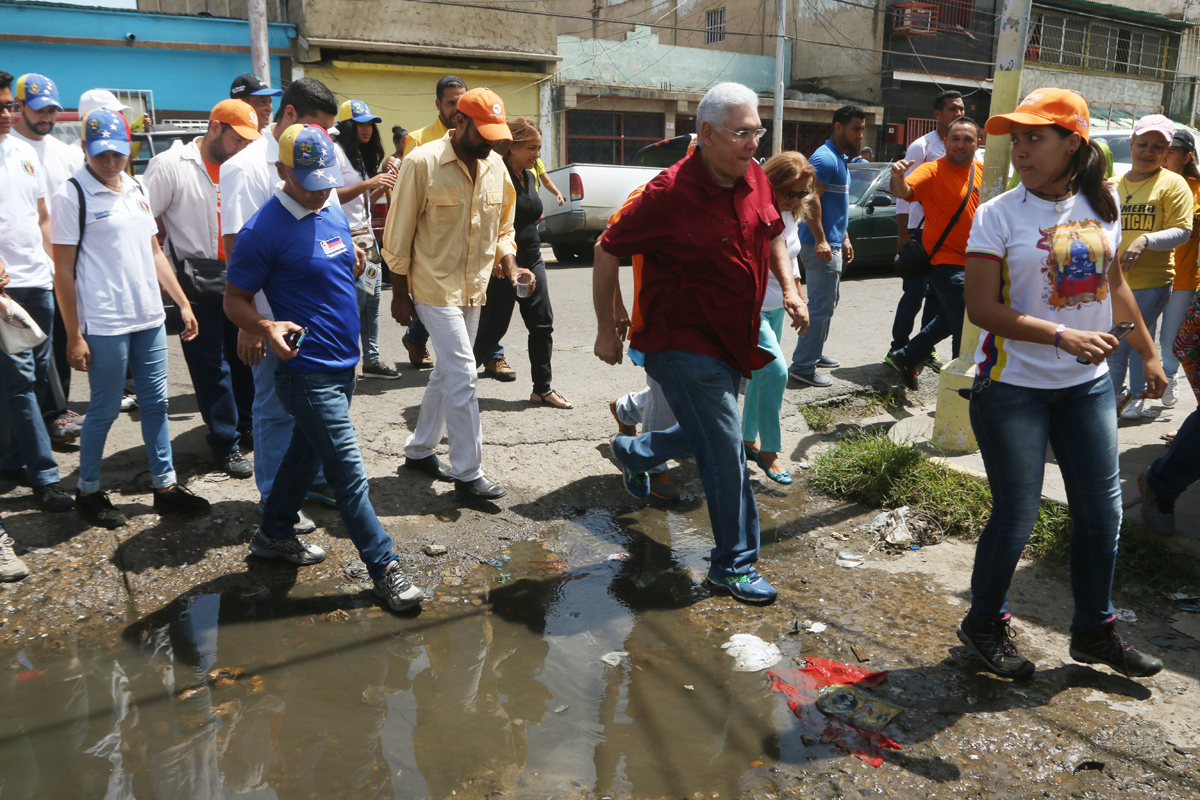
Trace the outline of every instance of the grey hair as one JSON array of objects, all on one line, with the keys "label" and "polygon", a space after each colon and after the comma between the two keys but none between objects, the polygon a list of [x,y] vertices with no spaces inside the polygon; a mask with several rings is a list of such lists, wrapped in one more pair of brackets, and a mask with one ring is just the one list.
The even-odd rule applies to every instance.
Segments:
[{"label": "grey hair", "polygon": [[727,120],[732,109],[739,107],[747,107],[754,110],[758,108],[758,95],[747,86],[733,82],[723,82],[709,89],[700,102],[697,110],[696,125],[698,132],[705,121],[715,126],[721,126]]}]

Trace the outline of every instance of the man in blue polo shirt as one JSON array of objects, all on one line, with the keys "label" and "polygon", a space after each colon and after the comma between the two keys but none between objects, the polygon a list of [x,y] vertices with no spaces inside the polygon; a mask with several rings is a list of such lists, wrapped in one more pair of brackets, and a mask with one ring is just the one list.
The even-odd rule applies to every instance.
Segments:
[{"label": "man in blue polo shirt", "polygon": [[832,138],[816,150],[809,160],[815,169],[814,190],[816,209],[799,233],[801,244],[800,258],[806,273],[810,325],[807,333],[800,337],[793,354],[789,375],[799,382],[810,386],[823,387],[831,385],[832,381],[828,376],[817,372],[817,367],[836,368],[841,364],[823,352],[834,310],[839,300],[842,268],[853,260],[853,250],[847,234],[849,178],[847,162],[859,153],[865,126],[865,112],[857,106],[844,106],[834,113]]},{"label": "man in blue polo shirt", "polygon": [[[274,374],[277,394],[286,411],[296,418],[292,438],[266,501],[262,523],[249,544],[250,553],[261,557],[282,558],[301,565],[320,563],[326,557],[323,549],[298,539],[294,531],[302,501],[321,467],[334,492],[340,515],[374,582],[375,591],[396,611],[419,604],[424,594],[403,575],[389,535],[382,527],[370,502],[365,470],[349,414],[358,360],[359,323],[354,251],[348,221],[340,206],[330,204],[330,191],[344,185],[332,142],[322,126],[293,124],[280,137],[278,173],[284,183],[239,232],[228,266],[224,311],[242,330],[263,337],[281,363]],[[265,319],[254,306],[254,294],[262,290],[277,319]]]}]

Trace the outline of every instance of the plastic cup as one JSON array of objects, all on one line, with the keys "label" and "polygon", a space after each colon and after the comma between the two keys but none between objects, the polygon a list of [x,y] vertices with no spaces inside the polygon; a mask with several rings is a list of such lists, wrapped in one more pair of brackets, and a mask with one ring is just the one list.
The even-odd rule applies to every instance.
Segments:
[{"label": "plastic cup", "polygon": [[528,297],[531,285],[532,276],[526,273],[527,274],[522,274],[517,277],[516,292],[517,296],[523,298]]}]

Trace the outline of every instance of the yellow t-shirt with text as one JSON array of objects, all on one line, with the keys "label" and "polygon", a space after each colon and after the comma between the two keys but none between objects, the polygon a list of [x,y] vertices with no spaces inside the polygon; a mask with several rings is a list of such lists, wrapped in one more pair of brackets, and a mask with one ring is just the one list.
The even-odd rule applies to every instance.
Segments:
[{"label": "yellow t-shirt with text", "polygon": [[[1193,194],[1184,177],[1161,168],[1156,174],[1140,182],[1130,182],[1123,177],[1113,181],[1121,207],[1122,240],[1120,248],[1122,252],[1140,235],[1180,227],[1191,229],[1194,206]],[[1136,266],[1124,276],[1132,289],[1148,289],[1171,285],[1174,279],[1174,251],[1156,251],[1147,249],[1142,254]]]}]

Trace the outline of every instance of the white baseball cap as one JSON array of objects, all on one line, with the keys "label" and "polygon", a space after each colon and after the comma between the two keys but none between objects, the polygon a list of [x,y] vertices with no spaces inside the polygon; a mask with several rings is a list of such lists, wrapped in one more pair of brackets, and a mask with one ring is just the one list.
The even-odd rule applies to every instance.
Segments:
[{"label": "white baseball cap", "polygon": [[135,109],[120,102],[112,92],[102,89],[92,89],[82,94],[79,100],[78,113],[81,118],[89,112],[99,108],[105,108],[123,114],[128,122]]}]

